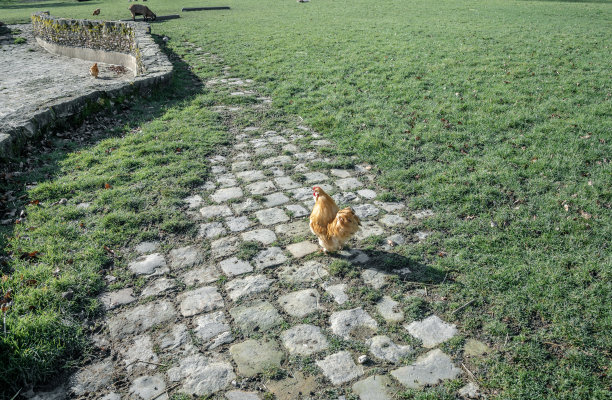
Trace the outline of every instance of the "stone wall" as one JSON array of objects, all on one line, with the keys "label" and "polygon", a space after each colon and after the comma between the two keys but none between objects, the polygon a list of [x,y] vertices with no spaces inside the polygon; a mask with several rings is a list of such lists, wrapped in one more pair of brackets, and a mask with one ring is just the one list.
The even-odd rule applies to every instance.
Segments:
[{"label": "stone wall", "polygon": [[[137,41],[135,25],[128,22],[89,20],[80,20],[54,17],[44,12],[40,12],[31,15],[32,27],[34,34],[41,45],[51,52],[58,54],[81,58],[87,60],[120,64],[134,70],[137,75],[144,72],[140,48]],[[128,63],[125,56],[121,57],[120,54],[129,55],[132,60]]]}]

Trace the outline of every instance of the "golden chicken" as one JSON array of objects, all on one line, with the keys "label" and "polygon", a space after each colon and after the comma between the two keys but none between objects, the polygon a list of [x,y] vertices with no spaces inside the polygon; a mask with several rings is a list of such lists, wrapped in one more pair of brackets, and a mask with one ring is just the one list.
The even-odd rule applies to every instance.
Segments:
[{"label": "golden chicken", "polygon": [[90,73],[94,78],[98,78],[99,70],[97,64],[98,63],[94,63],[94,64],[90,69]]},{"label": "golden chicken", "polygon": [[340,210],[333,199],[319,187],[315,186],[313,189],[313,195],[315,199],[315,204],[310,216],[310,229],[319,239],[319,243],[325,252],[334,252],[341,249],[348,240],[359,230],[360,224],[360,220],[350,207]]}]

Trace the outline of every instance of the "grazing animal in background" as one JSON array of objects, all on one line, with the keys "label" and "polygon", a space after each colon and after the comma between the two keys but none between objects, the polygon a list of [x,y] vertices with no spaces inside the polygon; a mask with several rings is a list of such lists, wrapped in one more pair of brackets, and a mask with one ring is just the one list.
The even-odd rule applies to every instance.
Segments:
[{"label": "grazing animal in background", "polygon": [[94,63],[92,67],[90,69],[90,73],[93,77],[97,79],[98,78],[99,70],[97,64],[98,63]]},{"label": "grazing animal in background", "polygon": [[95,10],[94,10],[92,15],[96,16],[100,14],[100,10],[99,8]]},{"label": "grazing animal in background", "polygon": [[146,6],[133,4],[128,8],[133,16],[133,20],[135,21],[135,16],[138,15],[143,15],[144,22],[145,20],[146,22],[148,18],[154,20],[156,19],[156,14],[155,14]]},{"label": "grazing animal in background", "polygon": [[340,210],[333,199],[319,187],[315,186],[313,189],[313,195],[315,199],[315,204],[310,216],[310,226],[311,232],[317,236],[324,252],[334,252],[341,249],[344,245],[359,229],[360,225],[360,221],[358,217],[350,207]]}]

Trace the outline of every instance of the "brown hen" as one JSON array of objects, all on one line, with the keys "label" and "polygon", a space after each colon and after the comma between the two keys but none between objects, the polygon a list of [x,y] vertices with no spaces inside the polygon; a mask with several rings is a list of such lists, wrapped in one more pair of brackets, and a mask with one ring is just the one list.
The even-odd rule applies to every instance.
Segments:
[{"label": "brown hen", "polygon": [[348,240],[359,230],[360,220],[350,207],[340,210],[333,199],[319,187],[315,186],[313,189],[313,195],[315,199],[315,204],[310,216],[310,229],[319,239],[319,243],[325,252],[334,252],[341,249]]}]

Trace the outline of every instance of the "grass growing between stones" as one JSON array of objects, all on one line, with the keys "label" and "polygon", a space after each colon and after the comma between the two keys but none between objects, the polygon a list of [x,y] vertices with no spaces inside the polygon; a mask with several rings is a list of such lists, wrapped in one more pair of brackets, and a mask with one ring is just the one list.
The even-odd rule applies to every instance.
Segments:
[{"label": "grass growing between stones", "polygon": [[[611,338],[611,191],[612,92],[609,69],[612,6],[609,2],[453,1],[397,0],[307,3],[226,0],[232,11],[181,14],[181,19],[153,24],[153,32],[170,36],[169,46],[185,57],[193,72],[202,78],[211,72],[207,64],[189,53],[195,45],[223,57],[236,76],[255,79],[273,99],[276,114],[295,114],[338,145],[336,154],[345,157],[355,154],[379,168],[379,181],[389,190],[386,199],[406,199],[412,210],[429,208],[436,214],[411,228],[439,232],[424,242],[400,248],[402,256],[426,265],[445,279],[431,290],[446,299],[433,307],[467,333],[491,343],[495,351],[474,370],[483,389],[493,397],[534,399],[547,398],[600,399],[608,398]],[[49,283],[55,264],[64,266],[68,258],[90,266],[85,278],[70,303],[58,297],[70,284],[53,286],[49,309],[76,303],[71,313],[95,309],[90,298],[101,285],[93,270],[113,259],[100,247],[124,244],[121,239],[149,236],[142,226],[174,233],[189,229],[174,211],[182,189],[164,171],[186,171],[185,155],[203,153],[189,145],[178,155],[171,148],[194,131],[194,117],[213,118],[197,106],[214,104],[205,96],[169,115],[159,116],[142,128],[145,135],[165,137],[169,142],[147,151],[130,135],[62,157],[64,177],[55,178],[28,192],[28,199],[50,203],[69,197],[67,206],[28,207],[28,224],[14,228],[9,251],[43,251],[35,260],[12,260],[12,268],[25,274],[13,273],[7,282],[46,299],[41,288],[20,283],[34,278]],[[44,6],[11,2],[1,7],[4,22],[26,21],[31,11],[48,8],[53,15],[85,18],[102,2]],[[128,18],[127,4],[118,0],[104,3],[101,18]],[[454,393],[442,385],[434,389],[400,394],[406,398],[452,398]],[[176,13],[181,6],[195,5],[197,0],[185,0],[180,6],[168,1],[150,6],[158,15]],[[22,315],[40,315],[29,308],[31,300],[15,299]],[[105,151],[113,146],[120,150],[110,157],[120,168],[110,171]],[[94,201],[88,212],[74,210],[75,201]],[[416,318],[425,306],[414,301],[407,311]],[[146,173],[132,179],[130,172],[152,169],[156,184]],[[58,357],[74,355],[76,346],[67,346]],[[97,173],[69,171],[77,167],[93,169]],[[73,221],[85,221],[86,232]],[[476,298],[471,306],[452,312]]]}]

